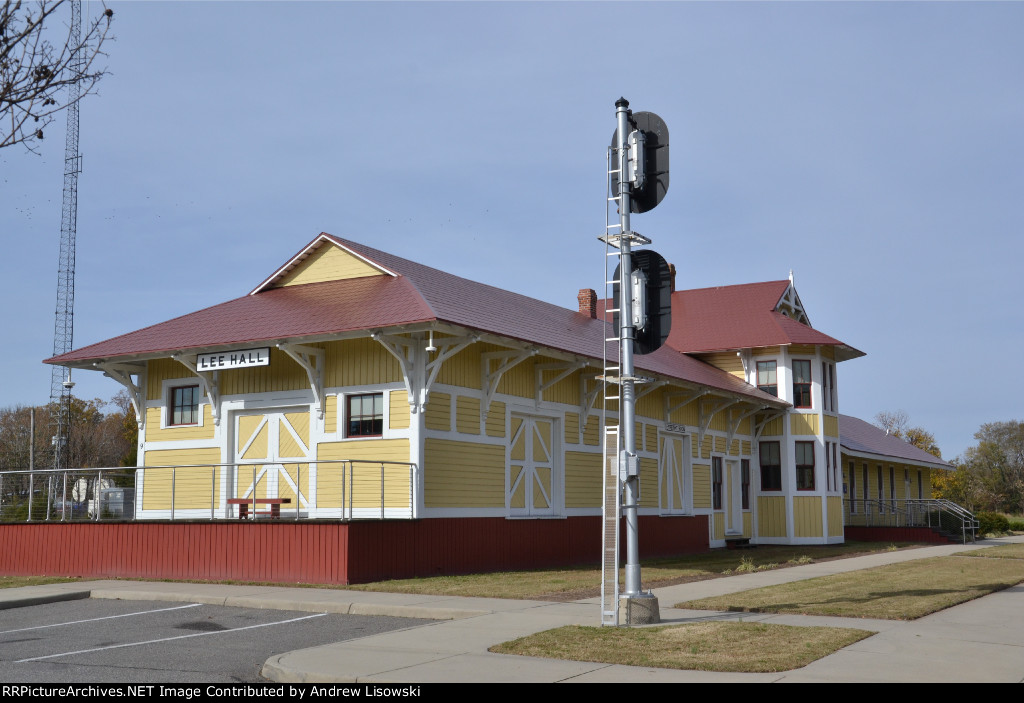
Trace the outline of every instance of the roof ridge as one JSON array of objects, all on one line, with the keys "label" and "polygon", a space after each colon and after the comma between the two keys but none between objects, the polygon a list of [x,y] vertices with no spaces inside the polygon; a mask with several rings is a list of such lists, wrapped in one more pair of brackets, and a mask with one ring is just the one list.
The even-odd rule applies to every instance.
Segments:
[{"label": "roof ridge", "polygon": [[[343,246],[370,251],[394,259],[410,266],[421,270],[421,272],[439,275],[485,287],[491,290],[504,294],[512,295],[563,311],[568,311],[582,314],[570,307],[556,304],[529,295],[465,277],[393,254],[363,244],[325,233],[327,235]],[[415,284],[409,275],[396,271],[400,275],[404,276],[409,279],[411,283]],[[388,268],[401,268],[392,265]],[[422,293],[417,285],[417,291]]]},{"label": "roof ridge", "polygon": [[705,291],[710,291],[733,288],[749,287],[774,284],[780,284],[784,283],[788,286],[790,282],[786,279],[771,280],[714,286],[708,286],[700,288],[676,289],[673,293],[693,293]]}]

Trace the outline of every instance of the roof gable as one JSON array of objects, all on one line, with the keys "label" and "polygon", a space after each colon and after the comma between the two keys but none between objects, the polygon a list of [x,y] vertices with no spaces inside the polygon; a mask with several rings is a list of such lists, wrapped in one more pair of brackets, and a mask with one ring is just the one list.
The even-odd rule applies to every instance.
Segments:
[{"label": "roof gable", "polygon": [[830,336],[810,327],[802,304],[790,280],[757,283],[678,291],[672,293],[672,328],[666,344],[685,353],[699,353],[798,344],[831,346],[836,347],[838,361],[860,357],[863,353]]},{"label": "roof gable", "polygon": [[318,236],[267,279],[253,290],[250,295],[274,288],[384,275],[397,276],[394,272],[350,249],[325,233]]},{"label": "roof gable", "polygon": [[796,291],[791,272],[790,282],[786,290],[775,306],[774,310],[811,328],[811,323],[804,307]]}]

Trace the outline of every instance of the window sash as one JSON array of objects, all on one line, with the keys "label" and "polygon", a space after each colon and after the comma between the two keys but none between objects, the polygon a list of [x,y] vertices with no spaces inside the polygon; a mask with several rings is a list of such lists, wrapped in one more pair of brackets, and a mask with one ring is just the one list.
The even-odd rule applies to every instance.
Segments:
[{"label": "window sash", "polygon": [[894,513],[896,510],[895,483],[895,470],[893,466],[889,466],[889,480],[890,486],[889,488],[891,509]]},{"label": "window sash", "polygon": [[857,513],[856,492],[856,475],[855,462],[851,461],[849,463],[849,473],[850,481],[849,492],[851,500],[851,513]]},{"label": "window sash", "polygon": [[840,471],[838,462],[837,451],[838,442],[833,442],[831,447],[832,455],[833,484],[833,488],[837,491],[839,490],[839,478],[840,480],[839,471]]},{"label": "window sash", "polygon": [[776,441],[759,442],[759,463],[761,479],[760,490],[765,491],[781,491],[781,461],[780,442]]},{"label": "window sash", "polygon": [[194,425],[199,423],[198,407],[199,403],[199,386],[176,386],[170,390],[171,402],[169,425]]},{"label": "window sash", "polygon": [[712,482],[713,504],[713,510],[722,510],[722,486],[723,480],[722,457],[712,457]]},{"label": "window sash", "polygon": [[757,364],[757,385],[759,389],[772,395],[778,396],[777,374],[777,361],[759,361]]},{"label": "window sash", "polygon": [[750,461],[747,459],[741,459],[741,509],[746,510],[750,510]]},{"label": "window sash", "polygon": [[796,476],[797,490],[815,490],[815,478],[814,474],[815,462],[814,442],[796,442]]},{"label": "window sash", "polygon": [[793,403],[796,408],[808,408],[812,407],[811,394],[811,364],[809,360],[794,360],[792,364],[793,372]]},{"label": "window sash", "polygon": [[346,436],[351,437],[383,436],[383,393],[370,393],[366,394],[352,395],[346,397],[347,413],[346,419],[347,425]]}]

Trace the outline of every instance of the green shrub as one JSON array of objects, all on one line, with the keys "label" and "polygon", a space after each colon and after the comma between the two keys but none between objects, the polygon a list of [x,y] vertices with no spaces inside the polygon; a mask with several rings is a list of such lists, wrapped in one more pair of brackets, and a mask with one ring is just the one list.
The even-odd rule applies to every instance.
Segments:
[{"label": "green shrub", "polygon": [[976,515],[979,522],[978,535],[993,534],[1003,534],[1010,531],[1010,524],[1008,519],[1002,514],[991,512],[981,512]]},{"label": "green shrub", "polygon": [[1009,530],[1015,532],[1024,532],[1024,519],[1008,519],[1009,525]]}]

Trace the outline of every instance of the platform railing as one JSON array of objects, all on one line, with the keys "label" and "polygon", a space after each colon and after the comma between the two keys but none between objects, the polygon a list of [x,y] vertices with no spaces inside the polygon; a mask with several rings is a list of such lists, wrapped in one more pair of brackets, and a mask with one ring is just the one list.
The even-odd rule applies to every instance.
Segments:
[{"label": "platform railing", "polygon": [[414,515],[415,464],[402,462],[367,460],[325,460],[321,461],[259,461],[238,463],[175,465],[120,468],[14,471],[0,472],[0,522],[55,522],[115,520],[209,520],[266,519],[285,520],[322,519],[411,519]]},{"label": "platform railing", "polygon": [[979,522],[972,513],[956,503],[942,499],[844,499],[844,524],[848,526],[869,527],[924,527],[933,529],[964,542],[974,541]]}]

